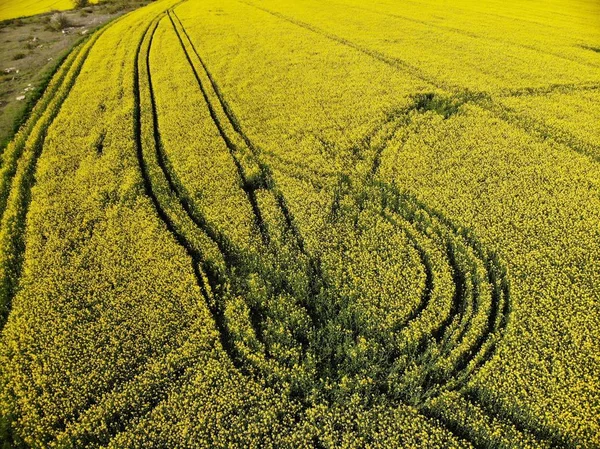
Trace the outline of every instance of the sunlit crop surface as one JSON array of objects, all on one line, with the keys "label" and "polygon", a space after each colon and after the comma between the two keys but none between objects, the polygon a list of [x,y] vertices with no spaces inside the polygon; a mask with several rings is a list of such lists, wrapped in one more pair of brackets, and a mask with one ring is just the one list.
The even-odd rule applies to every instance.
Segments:
[{"label": "sunlit crop surface", "polygon": [[[0,3],[0,21],[10,19],[30,16],[38,14],[46,13],[51,11],[72,9],[75,5],[75,0],[2,0]],[[89,3],[97,3],[93,1]]]},{"label": "sunlit crop surface", "polygon": [[157,0],[95,32],[71,52],[16,137],[3,151],[0,162],[0,432],[5,447],[58,448],[594,448],[600,446],[600,150],[600,4],[593,0],[476,1],[240,0]]}]

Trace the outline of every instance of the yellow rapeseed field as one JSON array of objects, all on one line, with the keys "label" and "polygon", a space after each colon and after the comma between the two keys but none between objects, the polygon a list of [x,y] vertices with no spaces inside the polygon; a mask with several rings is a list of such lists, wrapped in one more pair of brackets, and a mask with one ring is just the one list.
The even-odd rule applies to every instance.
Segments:
[{"label": "yellow rapeseed field", "polygon": [[72,9],[75,5],[74,0],[2,0],[0,3],[0,21],[17,18],[30,16],[56,10],[60,11]]},{"label": "yellow rapeseed field", "polygon": [[600,54],[600,4],[594,0],[456,0],[376,1],[343,0],[158,0],[101,28],[72,50],[28,119],[0,157],[0,448],[600,448]]}]

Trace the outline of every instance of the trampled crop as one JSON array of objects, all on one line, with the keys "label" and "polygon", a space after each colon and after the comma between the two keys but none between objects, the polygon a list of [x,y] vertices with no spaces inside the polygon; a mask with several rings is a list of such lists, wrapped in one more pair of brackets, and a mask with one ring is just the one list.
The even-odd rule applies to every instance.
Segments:
[{"label": "trampled crop", "polygon": [[599,114],[600,60],[596,3],[582,1],[576,6],[458,1],[443,7],[433,2],[386,4],[353,1],[158,0],[97,31],[66,59],[26,124],[2,154],[0,169],[0,296],[2,315],[0,406],[3,437],[12,446],[72,448],[223,447],[443,447],[508,448],[595,447],[600,443],[599,412],[598,282],[600,278]]}]

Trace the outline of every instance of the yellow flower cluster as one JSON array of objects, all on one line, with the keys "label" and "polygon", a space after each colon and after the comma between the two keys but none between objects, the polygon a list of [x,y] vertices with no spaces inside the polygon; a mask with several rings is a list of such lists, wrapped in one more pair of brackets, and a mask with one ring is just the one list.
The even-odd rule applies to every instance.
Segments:
[{"label": "yellow flower cluster", "polygon": [[511,119],[516,121],[544,136],[550,136],[564,145],[595,160],[600,162],[600,110],[597,106],[600,102],[600,89],[581,90],[565,89],[534,95],[518,95],[499,98],[499,102]]},{"label": "yellow flower cluster", "polygon": [[[22,17],[26,17],[58,10],[68,10],[74,8],[75,4],[73,0],[3,0],[0,6],[0,21]],[[98,0],[92,0],[91,3],[96,3]]]}]

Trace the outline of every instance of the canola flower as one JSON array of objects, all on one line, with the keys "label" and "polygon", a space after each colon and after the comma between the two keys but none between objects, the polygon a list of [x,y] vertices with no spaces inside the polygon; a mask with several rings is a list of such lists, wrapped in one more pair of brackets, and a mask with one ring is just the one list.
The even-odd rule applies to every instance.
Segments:
[{"label": "canola flower", "polygon": [[[72,9],[76,6],[74,0],[4,0],[0,5],[0,21],[36,15],[46,13],[52,11],[62,11]],[[96,3],[97,1],[92,0],[91,3]]]}]

